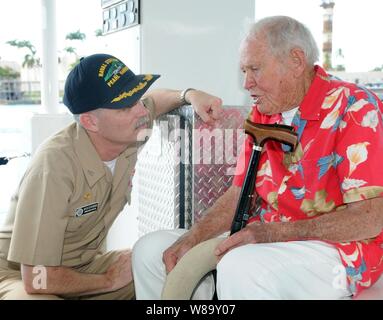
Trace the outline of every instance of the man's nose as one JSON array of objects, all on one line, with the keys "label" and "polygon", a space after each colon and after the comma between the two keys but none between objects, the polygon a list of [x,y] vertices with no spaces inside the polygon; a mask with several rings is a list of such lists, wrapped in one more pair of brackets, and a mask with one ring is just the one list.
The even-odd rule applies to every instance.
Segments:
[{"label": "man's nose", "polygon": [[254,80],[249,73],[245,73],[244,79],[243,82],[243,86],[246,90],[250,90],[251,88],[255,86],[255,82]]}]

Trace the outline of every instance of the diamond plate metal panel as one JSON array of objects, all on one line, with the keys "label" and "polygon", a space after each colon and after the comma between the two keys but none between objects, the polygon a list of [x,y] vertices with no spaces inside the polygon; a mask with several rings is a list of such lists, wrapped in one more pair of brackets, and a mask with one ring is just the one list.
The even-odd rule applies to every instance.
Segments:
[{"label": "diamond plate metal panel", "polygon": [[138,192],[138,235],[140,236],[155,230],[167,228],[171,229],[179,227],[179,201],[180,197],[179,186],[180,181],[179,172],[179,161],[176,161],[178,155],[177,144],[177,135],[171,136],[167,133],[180,131],[180,116],[168,115],[157,120],[156,121],[152,131],[152,135],[139,154],[136,169]]},{"label": "diamond plate metal panel", "polygon": [[197,117],[194,122],[193,139],[193,179],[192,183],[193,195],[193,209],[192,218],[194,222],[201,218],[207,209],[212,206],[215,202],[231,185],[236,164],[236,160],[240,153],[240,149],[244,140],[243,123],[247,115],[247,110],[243,108],[226,107],[224,117],[213,126],[209,126]]},{"label": "diamond plate metal panel", "polygon": [[212,126],[205,123],[198,117],[194,115],[192,108],[184,106],[171,114],[164,115],[156,121],[150,138],[139,155],[136,170],[136,174],[138,182],[138,220],[139,236],[158,229],[170,229],[180,227],[188,228],[203,215],[216,199],[224,193],[231,184],[237,159],[244,136],[242,126],[248,112],[244,107],[224,107],[224,117]]}]

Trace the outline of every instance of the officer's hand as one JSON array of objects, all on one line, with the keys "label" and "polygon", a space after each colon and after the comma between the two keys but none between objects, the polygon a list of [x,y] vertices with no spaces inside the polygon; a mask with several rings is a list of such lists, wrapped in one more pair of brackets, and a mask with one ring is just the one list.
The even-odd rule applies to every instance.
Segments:
[{"label": "officer's hand", "polygon": [[126,286],[132,281],[133,277],[132,278],[131,257],[131,251],[124,251],[119,257],[117,261],[112,264],[108,269],[106,273],[107,278],[110,280],[111,284],[110,291],[114,291]]}]

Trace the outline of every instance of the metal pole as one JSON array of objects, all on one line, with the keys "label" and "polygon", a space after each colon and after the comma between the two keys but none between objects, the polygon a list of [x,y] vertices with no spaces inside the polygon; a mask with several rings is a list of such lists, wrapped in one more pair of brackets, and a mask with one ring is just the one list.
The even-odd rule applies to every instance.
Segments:
[{"label": "metal pole", "polygon": [[45,113],[52,114],[57,114],[59,109],[58,67],[58,61],[56,37],[56,0],[41,0],[42,10],[42,79],[41,92],[42,106],[44,109]]}]

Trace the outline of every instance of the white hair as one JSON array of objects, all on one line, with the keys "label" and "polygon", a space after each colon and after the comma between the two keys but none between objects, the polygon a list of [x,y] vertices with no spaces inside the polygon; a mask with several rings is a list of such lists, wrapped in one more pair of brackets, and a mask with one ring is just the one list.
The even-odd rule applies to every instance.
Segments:
[{"label": "white hair", "polygon": [[319,59],[319,50],[311,32],[304,24],[290,17],[284,16],[273,16],[264,18],[251,25],[246,37],[245,40],[250,40],[260,34],[265,36],[268,42],[269,47],[273,55],[282,58],[290,53],[292,49],[297,48],[301,49],[305,54],[308,65],[314,65]]}]

